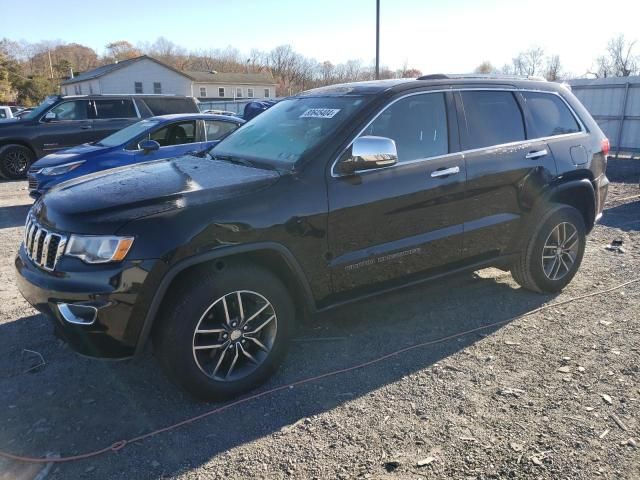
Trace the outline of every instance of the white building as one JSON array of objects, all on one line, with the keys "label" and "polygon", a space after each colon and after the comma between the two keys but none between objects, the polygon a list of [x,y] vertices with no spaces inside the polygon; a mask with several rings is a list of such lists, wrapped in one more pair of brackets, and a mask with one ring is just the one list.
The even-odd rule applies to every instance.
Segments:
[{"label": "white building", "polygon": [[200,100],[229,100],[254,98],[258,99],[275,97],[276,84],[269,73],[228,73],[181,71],[146,55],[95,68],[60,83],[62,95],[100,94],[171,94],[197,97]]}]

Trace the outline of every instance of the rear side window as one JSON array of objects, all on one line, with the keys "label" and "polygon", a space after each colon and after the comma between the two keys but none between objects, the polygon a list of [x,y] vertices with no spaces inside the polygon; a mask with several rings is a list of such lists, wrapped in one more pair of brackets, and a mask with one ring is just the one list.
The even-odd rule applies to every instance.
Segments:
[{"label": "rear side window", "polygon": [[466,122],[466,136],[465,149],[474,149],[524,140],[525,132],[522,114],[514,96],[511,92],[497,91],[462,91],[461,94]]},{"label": "rear side window", "polygon": [[561,98],[554,94],[541,93],[537,92],[522,92],[522,95],[525,100],[532,121],[530,138],[535,138],[546,137],[579,132],[580,128],[575,118]]},{"label": "rear side window", "polygon": [[230,133],[238,128],[238,125],[232,122],[227,122],[215,120],[205,120],[206,137],[207,141],[214,141],[219,140],[223,138]]},{"label": "rear side window", "polygon": [[154,116],[161,115],[183,113],[199,113],[199,110],[192,98],[184,98],[176,97],[178,98],[162,97],[147,97],[143,99],[138,99],[139,102],[145,103]]},{"label": "rear side window", "polygon": [[107,100],[94,100],[97,119],[129,118],[133,118],[137,117],[137,114],[131,99],[109,99]]},{"label": "rear side window", "polygon": [[394,103],[381,113],[366,129],[362,134],[391,138],[395,141],[397,149],[399,162],[422,159],[446,154],[449,152],[446,107],[443,93],[433,93],[406,97]]}]

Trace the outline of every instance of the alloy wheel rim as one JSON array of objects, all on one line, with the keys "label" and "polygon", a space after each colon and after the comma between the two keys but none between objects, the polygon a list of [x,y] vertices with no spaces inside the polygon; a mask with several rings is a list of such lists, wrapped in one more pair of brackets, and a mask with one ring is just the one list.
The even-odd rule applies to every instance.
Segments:
[{"label": "alloy wheel rim", "polygon": [[20,175],[24,173],[28,167],[29,162],[27,156],[24,152],[20,151],[11,151],[6,154],[6,161],[5,165],[8,171],[13,175]]},{"label": "alloy wheel rim", "polygon": [[192,349],[194,359],[199,369],[210,378],[217,381],[237,381],[253,373],[267,358],[273,347],[277,332],[277,318],[274,307],[265,297],[256,292],[245,290],[241,290],[228,293],[214,301],[205,311],[199,320],[194,331]]},{"label": "alloy wheel rim", "polygon": [[559,280],[566,276],[572,269],[578,256],[580,242],[577,229],[574,225],[568,222],[562,222],[553,229],[547,238],[542,253],[542,264],[543,270],[548,279],[555,281]]}]

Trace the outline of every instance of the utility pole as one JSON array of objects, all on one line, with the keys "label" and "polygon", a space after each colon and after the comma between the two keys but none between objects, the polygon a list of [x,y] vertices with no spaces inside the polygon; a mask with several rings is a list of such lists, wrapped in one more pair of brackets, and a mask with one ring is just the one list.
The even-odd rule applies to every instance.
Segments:
[{"label": "utility pole", "polygon": [[375,75],[376,79],[380,79],[380,74],[379,70],[380,66],[380,55],[379,51],[380,47],[380,0],[376,0],[376,56]]},{"label": "utility pole", "polygon": [[50,69],[50,77],[52,81],[53,79],[53,71],[52,64],[51,53],[49,49],[48,51],[48,57]]}]

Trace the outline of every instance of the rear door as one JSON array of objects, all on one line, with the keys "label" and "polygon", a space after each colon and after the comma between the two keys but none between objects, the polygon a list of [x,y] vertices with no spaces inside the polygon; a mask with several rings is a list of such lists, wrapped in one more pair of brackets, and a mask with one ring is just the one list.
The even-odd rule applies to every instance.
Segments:
[{"label": "rear door", "polygon": [[[91,118],[89,107],[89,101],[85,99],[70,99],[59,103],[52,108],[48,110],[46,114],[41,117],[38,129],[39,134],[35,141],[37,142],[42,151],[46,154],[95,140],[93,130],[93,121]],[[54,117],[45,119],[46,116]]]},{"label": "rear door", "polygon": [[135,107],[131,98],[108,98],[92,100],[90,106],[92,115],[94,119],[93,123],[94,139],[99,140],[106,137],[138,120],[138,116]]},{"label": "rear door", "polygon": [[[372,284],[378,284],[441,266],[457,259],[461,250],[463,229],[460,212],[463,205],[466,172],[463,157],[459,152],[459,143],[452,95],[439,92],[423,92],[400,98],[383,109],[361,134],[386,137],[395,140],[398,153],[398,163],[390,167],[364,171],[351,175],[342,176],[334,166],[328,182],[329,206],[329,237],[331,256],[330,267],[334,289],[336,293]],[[350,156],[349,148],[342,158]]]},{"label": "rear door", "polygon": [[465,152],[465,161],[467,173],[467,190],[464,213],[464,237],[462,253],[464,257],[489,257],[504,253],[519,230],[522,216],[527,210],[526,190],[543,185],[557,173],[553,155],[544,140],[532,139],[525,126],[522,106],[515,91],[505,90],[467,90],[455,94],[458,108],[462,148]]}]

